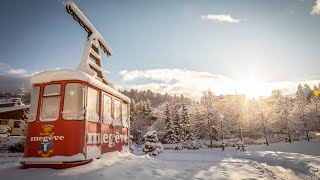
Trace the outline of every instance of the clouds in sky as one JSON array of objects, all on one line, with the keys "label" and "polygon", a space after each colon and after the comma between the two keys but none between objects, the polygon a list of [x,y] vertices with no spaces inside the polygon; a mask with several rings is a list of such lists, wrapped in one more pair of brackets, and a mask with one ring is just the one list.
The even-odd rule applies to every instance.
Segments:
[{"label": "clouds in sky", "polygon": [[14,68],[9,65],[4,63],[0,63],[0,91],[13,92],[19,92],[20,90],[21,85],[24,83],[26,88],[29,89],[31,88],[30,77],[33,75],[29,73],[24,69],[20,68]]},{"label": "clouds in sky", "polygon": [[311,12],[309,13],[312,15],[320,15],[320,0],[316,0],[316,3],[313,7]]},{"label": "clouds in sky", "polygon": [[8,75],[23,76],[28,76],[28,74],[26,70],[21,68],[19,69],[9,69],[7,72]]},{"label": "clouds in sky", "polygon": [[210,21],[222,22],[229,23],[240,23],[240,20],[238,19],[236,19],[227,14],[228,15],[220,14],[216,15],[210,14],[206,15],[202,15],[201,18],[202,19]]},{"label": "clouds in sky", "polygon": [[164,94],[164,93],[173,94],[183,94],[186,96],[197,99],[201,96],[204,90],[210,89],[217,94],[234,94],[235,92],[243,94],[250,94],[255,97],[264,96],[270,96],[272,89],[281,89],[285,95],[286,94],[294,93],[298,84],[301,83],[308,83],[311,87],[315,84],[317,85],[320,81],[316,80],[301,82],[264,82],[252,79],[253,80],[235,80],[221,75],[217,75],[207,72],[194,71],[178,69],[151,69],[147,70],[138,70],[130,71],[124,70],[120,72],[123,82],[122,84],[118,84],[117,88],[124,89],[132,89],[145,90],[149,89]]}]

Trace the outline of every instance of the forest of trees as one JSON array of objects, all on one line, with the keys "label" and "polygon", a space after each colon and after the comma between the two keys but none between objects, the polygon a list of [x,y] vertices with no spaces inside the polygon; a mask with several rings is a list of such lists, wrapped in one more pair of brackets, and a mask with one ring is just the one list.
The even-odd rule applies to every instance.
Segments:
[{"label": "forest of trees", "polygon": [[205,91],[199,101],[192,101],[182,96],[172,96],[155,93],[149,90],[140,92],[133,90],[123,92],[133,99],[131,107],[131,131],[134,136],[136,130],[141,130],[145,133],[151,124],[148,125],[150,116],[156,116],[157,120],[153,123],[152,127],[158,132],[158,136],[161,142],[170,144],[175,143],[180,143],[189,140],[209,140],[212,147],[212,141],[219,141],[225,134],[227,138],[233,137],[241,141],[245,138],[247,140],[258,139],[263,143],[268,144],[272,142],[283,140],[290,142],[303,139],[308,140],[317,132],[320,132],[320,107],[319,86],[311,88],[307,84],[298,86],[295,98],[286,97],[280,90],[273,90],[271,96],[258,99],[248,99],[243,95],[234,95],[218,96],[209,90]]},{"label": "forest of trees", "polygon": [[191,104],[192,102],[193,101],[189,98],[185,97],[184,96],[183,94],[179,95],[174,95],[174,96],[167,94],[167,93],[163,95],[159,93],[153,92],[151,90],[143,91],[139,91],[135,89],[130,89],[132,90],[120,90],[120,92],[134,100],[136,102],[149,100],[151,103],[152,107],[156,107],[164,103],[168,103],[167,102],[171,104],[176,103],[182,103],[184,100],[187,104]]}]

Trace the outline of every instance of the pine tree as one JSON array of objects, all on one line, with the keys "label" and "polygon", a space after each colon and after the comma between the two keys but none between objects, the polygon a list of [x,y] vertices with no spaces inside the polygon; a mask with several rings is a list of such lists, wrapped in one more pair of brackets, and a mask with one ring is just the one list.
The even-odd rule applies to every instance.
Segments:
[{"label": "pine tree", "polygon": [[202,127],[204,123],[203,121],[204,121],[203,117],[201,113],[201,107],[199,103],[195,103],[193,106],[194,116],[193,122],[194,126],[194,130],[195,138],[198,139],[203,139],[204,137],[204,132],[202,132],[206,129],[202,128]]},{"label": "pine tree", "polygon": [[166,104],[165,117],[165,133],[164,142],[166,142],[168,144],[173,144],[178,142],[177,136],[175,131],[175,127],[172,120],[169,107],[169,103]]},{"label": "pine tree", "polygon": [[130,126],[131,128],[132,124],[135,120],[135,113],[134,113],[136,109],[136,105],[134,100],[132,99],[131,98],[130,111]]},{"label": "pine tree", "polygon": [[25,124],[22,131],[22,135],[25,136],[26,136],[28,127],[28,123],[27,122],[29,114],[29,110],[27,109],[23,109],[23,119],[22,120],[24,123]]},{"label": "pine tree", "polygon": [[178,111],[175,111],[174,119],[174,123],[172,124],[174,124],[175,132],[177,139],[177,143],[179,143],[183,141],[183,137],[184,135],[182,131],[181,130],[181,125],[180,127],[181,122],[180,121],[180,117]]},{"label": "pine tree", "polygon": [[163,147],[161,143],[159,141],[157,136],[157,132],[153,130],[152,130],[148,132],[144,135],[144,137],[146,141],[142,150],[145,154],[149,154],[151,156],[155,156],[162,152],[163,152]]},{"label": "pine tree", "polygon": [[148,122],[148,120],[150,117],[151,115],[152,117],[152,109],[150,100],[148,99],[145,103],[144,108],[144,112],[145,118]]},{"label": "pine tree", "polygon": [[182,124],[182,128],[184,132],[183,133],[184,137],[183,135],[183,140],[192,140],[194,139],[194,135],[191,129],[191,124],[189,119],[188,110],[186,106],[186,104],[183,100],[182,107],[181,120]]}]

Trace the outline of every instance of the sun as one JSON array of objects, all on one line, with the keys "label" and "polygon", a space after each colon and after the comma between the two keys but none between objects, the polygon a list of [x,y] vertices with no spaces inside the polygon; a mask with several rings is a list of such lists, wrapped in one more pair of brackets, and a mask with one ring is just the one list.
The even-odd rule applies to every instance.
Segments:
[{"label": "sun", "polygon": [[246,94],[244,95],[248,98],[259,98],[264,96],[268,96],[269,94],[270,89],[267,84],[262,81],[256,80],[251,78],[249,79],[243,79],[237,82],[237,93],[242,94]]}]

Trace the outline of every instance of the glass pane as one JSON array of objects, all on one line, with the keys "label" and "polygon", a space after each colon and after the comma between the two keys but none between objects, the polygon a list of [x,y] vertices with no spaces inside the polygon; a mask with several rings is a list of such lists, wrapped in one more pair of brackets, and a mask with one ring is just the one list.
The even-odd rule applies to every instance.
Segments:
[{"label": "glass pane", "polygon": [[21,121],[14,121],[14,127],[12,128],[20,128]]},{"label": "glass pane", "polygon": [[87,114],[87,120],[94,122],[98,122],[99,120],[99,95],[98,91],[89,87],[88,90]]},{"label": "glass pane", "polygon": [[43,97],[42,103],[41,114],[40,120],[43,121],[52,121],[57,120],[59,114],[60,100],[60,96],[55,96],[53,97]]},{"label": "glass pane", "polygon": [[121,121],[121,102],[117,100],[114,100],[114,116],[116,121]]},{"label": "glass pane", "polygon": [[37,113],[38,105],[39,98],[40,88],[39,86],[35,86],[37,87],[33,87],[32,95],[31,96],[31,100],[29,114],[28,121],[35,121]]},{"label": "glass pane", "polygon": [[51,85],[46,85],[44,91],[43,96],[49,96],[60,95],[61,87],[61,85],[59,84],[53,84]]},{"label": "glass pane", "polygon": [[110,97],[106,95],[104,95],[104,105],[103,118],[103,122],[106,124],[111,124],[112,122],[112,118],[111,114],[112,116],[111,110],[112,106],[112,102],[111,97]]},{"label": "glass pane", "polygon": [[122,121],[123,119],[126,123],[127,122],[128,116],[128,107],[127,109],[128,105],[123,103],[122,106]]},{"label": "glass pane", "polygon": [[63,119],[68,120],[83,120],[84,118],[85,111],[84,110],[84,105],[85,89],[83,84],[77,83],[69,83],[66,85],[65,92],[64,103],[62,115]]}]

